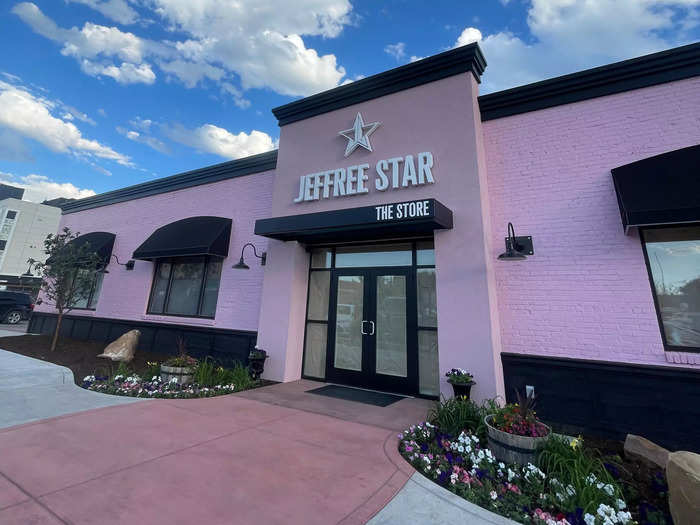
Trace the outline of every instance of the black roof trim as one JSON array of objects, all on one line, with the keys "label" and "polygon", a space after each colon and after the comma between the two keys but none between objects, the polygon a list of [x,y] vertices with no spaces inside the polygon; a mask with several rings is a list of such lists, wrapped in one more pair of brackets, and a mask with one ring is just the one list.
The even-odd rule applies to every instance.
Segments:
[{"label": "black roof trim", "polygon": [[383,72],[371,76],[273,109],[272,111],[281,126],[352,105],[462,73],[471,71],[478,82],[486,66],[486,61],[478,45],[473,43],[432,56]]},{"label": "black roof trim", "polygon": [[233,178],[275,169],[277,160],[277,150],[272,151],[214,165],[108,192],[70,202],[61,206],[64,214],[73,213],[99,207],[159,194]]},{"label": "black roof trim", "polygon": [[482,121],[490,120],[632,90],[688,78],[700,75],[700,42],[684,46],[558,77],[490,94],[478,98]]}]

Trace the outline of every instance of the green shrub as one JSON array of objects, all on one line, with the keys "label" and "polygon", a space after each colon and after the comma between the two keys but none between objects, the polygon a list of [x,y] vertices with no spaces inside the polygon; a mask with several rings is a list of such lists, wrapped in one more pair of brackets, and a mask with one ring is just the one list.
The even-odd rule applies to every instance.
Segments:
[{"label": "green shrub", "polygon": [[217,384],[222,384],[217,381],[218,377],[216,370],[216,368],[208,357],[199,362],[193,373],[193,381],[201,386],[207,387],[211,387]]},{"label": "green shrub", "polygon": [[145,379],[150,380],[154,377],[160,377],[160,364],[157,362],[151,362],[147,362],[147,367],[144,375]]},{"label": "green shrub", "polygon": [[570,511],[581,507],[585,512],[595,513],[599,500],[599,492],[601,488],[609,492],[611,496],[622,498],[622,492],[617,482],[605,467],[603,461],[595,452],[583,448],[581,437],[572,441],[565,437],[556,435],[552,435],[538,453],[537,461],[539,468],[547,474],[548,478],[554,478],[564,487],[573,487],[570,492],[561,491],[566,497],[561,506]]},{"label": "green shrub", "polygon": [[437,426],[440,432],[456,437],[463,431],[469,431],[479,437],[481,443],[485,445],[487,438],[486,427],[483,420],[485,416],[493,413],[499,408],[495,400],[487,400],[480,405],[464,397],[455,397],[448,399],[442,399],[430,412],[428,418],[432,425]]},{"label": "green shrub", "polygon": [[251,388],[256,382],[250,375],[248,368],[237,362],[232,369],[228,369],[229,377],[229,382],[235,385],[237,391]]}]

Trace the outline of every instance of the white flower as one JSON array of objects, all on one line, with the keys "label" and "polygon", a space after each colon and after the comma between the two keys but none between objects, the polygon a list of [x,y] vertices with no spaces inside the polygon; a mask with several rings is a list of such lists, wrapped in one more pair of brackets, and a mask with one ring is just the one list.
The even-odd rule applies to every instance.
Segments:
[{"label": "white flower", "polygon": [[461,453],[463,453],[465,450],[463,446],[461,445],[460,444],[457,448],[457,450]]},{"label": "white flower", "polygon": [[620,510],[625,509],[626,505],[625,501],[624,501],[621,499],[617,499],[617,508]]},{"label": "white flower", "polygon": [[596,518],[594,517],[596,516],[586,513],[584,517],[584,521],[585,521],[587,525],[595,525]]},{"label": "white flower", "polygon": [[497,495],[496,491],[491,490],[493,491],[490,492],[490,496],[492,500],[496,500],[497,499]]},{"label": "white flower", "polygon": [[508,470],[508,481],[511,482],[516,475],[515,471],[514,473],[509,467]]},{"label": "white flower", "polygon": [[499,468],[501,469],[505,469],[505,464],[503,462],[499,462],[498,465]]},{"label": "white flower", "polygon": [[174,384],[178,382],[178,379],[176,377],[172,377],[169,381],[169,383]]},{"label": "white flower", "polygon": [[86,377],[82,380],[85,382],[94,382],[95,380],[95,376],[93,375],[87,375],[89,376],[84,376]]},{"label": "white flower", "polygon": [[614,488],[611,484],[607,484],[603,486],[603,490],[609,495],[612,496],[614,493]]},{"label": "white flower", "polygon": [[630,513],[628,512],[618,511],[617,515],[618,521],[624,524],[628,523],[632,518]]}]

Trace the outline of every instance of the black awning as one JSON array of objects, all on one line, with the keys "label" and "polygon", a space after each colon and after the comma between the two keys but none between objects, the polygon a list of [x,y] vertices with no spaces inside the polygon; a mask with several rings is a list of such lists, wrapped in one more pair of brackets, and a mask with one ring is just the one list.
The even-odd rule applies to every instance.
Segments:
[{"label": "black awning", "polygon": [[623,225],[626,232],[632,227],[639,226],[684,223],[700,221],[700,144],[645,159],[611,170],[616,191]]},{"label": "black awning", "polygon": [[[91,232],[77,237],[68,243],[79,249],[84,245],[89,244],[90,251],[97,253],[103,265],[109,264],[110,259],[112,252],[116,234],[108,232]],[[46,264],[50,265],[52,259],[48,257]]]},{"label": "black awning", "polygon": [[255,226],[255,234],[285,241],[295,240],[309,244],[323,242],[335,242],[353,240],[370,240],[382,238],[402,237],[428,234],[437,229],[451,229],[453,224],[452,211],[434,199],[420,200],[378,205],[257,220]]},{"label": "black awning", "polygon": [[133,253],[133,259],[150,260],[160,258],[202,255],[227,256],[231,231],[232,220],[228,218],[204,216],[183,219],[166,225],[154,231]]}]

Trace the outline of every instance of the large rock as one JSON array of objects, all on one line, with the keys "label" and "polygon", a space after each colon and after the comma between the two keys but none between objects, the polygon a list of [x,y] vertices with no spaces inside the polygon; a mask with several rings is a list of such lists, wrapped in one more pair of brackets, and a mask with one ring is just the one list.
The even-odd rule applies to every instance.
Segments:
[{"label": "large rock", "polygon": [[669,490],[669,504],[672,517],[675,525],[697,525],[700,521],[700,454],[684,451],[669,453],[669,459],[666,469],[666,473]]},{"label": "large rock", "polygon": [[640,458],[657,466],[662,469],[665,469],[668,461],[669,451],[666,449],[640,436],[628,434],[624,444],[624,450],[625,456],[630,456]]},{"label": "large rock", "polygon": [[138,343],[140,335],[140,330],[131,330],[121,336],[106,347],[103,353],[97,356],[115,361],[129,362],[133,359]]}]

